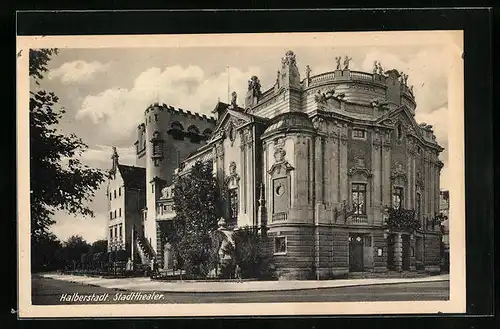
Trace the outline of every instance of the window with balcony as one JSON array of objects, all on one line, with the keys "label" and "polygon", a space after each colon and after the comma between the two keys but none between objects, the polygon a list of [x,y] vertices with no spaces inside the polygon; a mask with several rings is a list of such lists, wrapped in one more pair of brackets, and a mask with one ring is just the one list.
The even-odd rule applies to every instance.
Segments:
[{"label": "window with balcony", "polygon": [[362,183],[352,183],[352,198],[354,214],[357,215],[366,215],[366,184]]},{"label": "window with balcony", "polygon": [[274,254],[286,254],[287,248],[287,241],[285,236],[277,236],[275,237],[274,238]]},{"label": "window with balcony", "polygon": [[403,205],[403,201],[404,197],[403,192],[403,187],[401,187],[397,186],[393,188],[393,207],[396,209],[400,209]]}]

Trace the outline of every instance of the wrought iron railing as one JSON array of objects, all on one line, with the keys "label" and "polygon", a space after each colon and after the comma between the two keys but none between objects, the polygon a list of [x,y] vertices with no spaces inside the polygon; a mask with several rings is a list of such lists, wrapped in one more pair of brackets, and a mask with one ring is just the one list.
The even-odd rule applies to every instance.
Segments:
[{"label": "wrought iron railing", "polygon": [[279,221],[281,220],[286,221],[287,219],[287,213],[285,212],[281,212],[277,213],[274,213],[272,216],[273,223],[275,221]]}]

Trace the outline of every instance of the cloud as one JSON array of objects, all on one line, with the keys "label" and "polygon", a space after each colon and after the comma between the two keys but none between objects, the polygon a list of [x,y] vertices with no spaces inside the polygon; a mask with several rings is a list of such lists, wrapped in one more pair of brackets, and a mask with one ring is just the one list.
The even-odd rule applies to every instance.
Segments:
[{"label": "cloud", "polygon": [[425,113],[434,111],[442,107],[447,100],[448,57],[448,53],[445,49],[429,48],[418,52],[410,56],[409,60],[404,61],[398,56],[386,51],[374,50],[367,53],[362,63],[362,69],[368,72],[372,72],[374,60],[376,60],[380,62],[384,70],[395,69],[402,71],[408,75],[408,85],[414,85],[414,93],[417,104],[416,112]]},{"label": "cloud", "polygon": [[108,218],[106,213],[95,214],[95,217],[80,217],[67,214],[63,212],[57,212],[54,217],[56,223],[51,227],[51,231],[63,242],[73,235],[80,235],[89,243],[102,239],[106,239],[107,235],[107,224]]},{"label": "cloud", "polygon": [[[83,153],[81,158],[84,163],[94,167],[111,169],[111,164],[112,146],[102,145],[97,145],[88,149]],[[123,148],[117,147],[117,152],[119,156],[119,160],[120,164],[134,165],[136,158],[136,154],[134,146]]]},{"label": "cloud", "polygon": [[69,62],[63,64],[58,68],[51,70],[48,74],[49,81],[60,77],[61,82],[65,84],[80,82],[89,82],[93,78],[95,74],[105,72],[109,70],[111,63],[106,63],[104,64],[97,61],[87,62],[80,60],[75,61]]},{"label": "cloud", "polygon": [[[149,104],[156,102],[164,103],[177,107],[209,115],[219,98],[223,101],[227,101],[228,79],[227,71],[208,74],[197,66],[184,67],[176,65],[162,69],[157,67],[147,69],[136,77],[131,89],[119,88],[108,89],[96,95],[89,95],[85,97],[79,110],[76,115],[76,119],[89,118],[96,124],[98,133],[107,140],[117,140],[129,137],[139,123],[143,121],[144,111]],[[232,67],[230,71],[230,85],[239,95],[238,102],[242,104],[246,90],[248,76],[260,74],[260,69],[256,67],[250,67],[245,70]]]}]

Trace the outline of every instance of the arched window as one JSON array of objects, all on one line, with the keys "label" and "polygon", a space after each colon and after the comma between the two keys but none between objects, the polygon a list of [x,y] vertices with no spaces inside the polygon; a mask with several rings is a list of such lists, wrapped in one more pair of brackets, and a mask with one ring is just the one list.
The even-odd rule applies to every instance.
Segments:
[{"label": "arched window", "polygon": [[183,131],[184,129],[184,128],[180,122],[176,121],[174,121],[173,123],[172,121],[171,128],[176,130]]},{"label": "arched window", "polygon": [[400,140],[402,139],[402,135],[403,135],[402,131],[402,127],[401,123],[398,123],[397,128],[397,139]]},{"label": "arched window", "polygon": [[192,126],[189,126],[187,130],[189,133],[198,134],[200,133],[198,128],[194,125],[190,125]]},{"label": "arched window", "polygon": [[203,131],[203,135],[208,138],[212,134],[212,130],[208,128]]}]

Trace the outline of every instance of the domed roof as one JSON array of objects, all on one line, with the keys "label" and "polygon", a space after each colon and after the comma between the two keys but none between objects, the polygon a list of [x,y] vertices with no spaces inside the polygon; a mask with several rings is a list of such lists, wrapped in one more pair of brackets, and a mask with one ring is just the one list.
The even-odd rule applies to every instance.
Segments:
[{"label": "domed roof", "polygon": [[288,112],[279,115],[272,119],[270,125],[266,129],[264,133],[265,134],[277,131],[286,130],[314,130],[312,122],[307,114],[303,112]]}]

